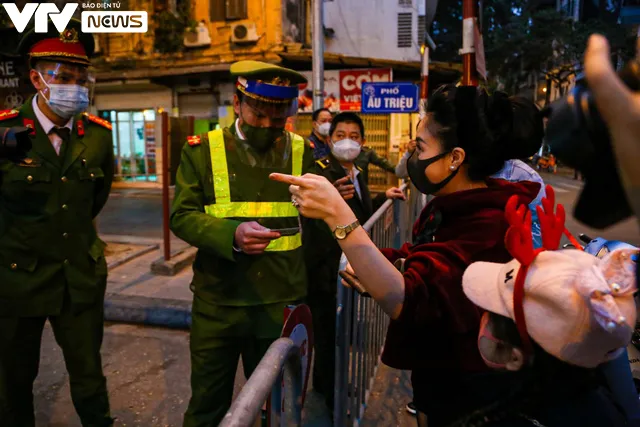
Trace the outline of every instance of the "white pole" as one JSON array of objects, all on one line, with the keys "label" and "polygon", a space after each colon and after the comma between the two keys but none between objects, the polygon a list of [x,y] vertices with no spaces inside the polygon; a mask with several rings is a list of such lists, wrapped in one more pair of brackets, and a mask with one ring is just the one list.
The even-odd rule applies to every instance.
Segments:
[{"label": "white pole", "polygon": [[324,0],[313,0],[312,49],[312,63],[313,85],[313,109],[315,110],[324,107],[324,31],[323,6]]}]

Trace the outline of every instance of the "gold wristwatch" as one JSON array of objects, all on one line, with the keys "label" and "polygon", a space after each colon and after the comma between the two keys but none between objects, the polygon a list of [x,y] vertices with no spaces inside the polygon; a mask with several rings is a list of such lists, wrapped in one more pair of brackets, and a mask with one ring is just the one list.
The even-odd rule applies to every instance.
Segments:
[{"label": "gold wristwatch", "polygon": [[350,232],[351,232],[356,229],[361,225],[357,219],[356,221],[348,225],[344,226],[337,226],[333,232],[335,239],[340,240],[344,240]]}]

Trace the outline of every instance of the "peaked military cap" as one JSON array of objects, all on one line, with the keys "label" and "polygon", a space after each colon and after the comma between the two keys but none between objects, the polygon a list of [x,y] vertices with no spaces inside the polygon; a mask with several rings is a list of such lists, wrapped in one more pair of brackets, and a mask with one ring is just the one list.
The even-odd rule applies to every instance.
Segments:
[{"label": "peaked military cap", "polygon": [[18,53],[23,56],[28,55],[30,59],[45,59],[60,62],[74,63],[84,65],[90,65],[89,57],[93,55],[95,48],[95,42],[92,34],[81,32],[81,22],[76,19],[71,19],[64,32],[59,32],[51,20],[48,20],[48,33],[36,33],[34,25],[25,33],[20,42],[17,49]]},{"label": "peaked military cap", "polygon": [[298,97],[299,92],[298,85],[308,82],[306,77],[297,71],[267,63],[258,61],[247,60],[233,63],[230,69],[231,75],[238,78],[236,85],[237,89],[247,96],[254,99],[266,102],[290,102]]}]

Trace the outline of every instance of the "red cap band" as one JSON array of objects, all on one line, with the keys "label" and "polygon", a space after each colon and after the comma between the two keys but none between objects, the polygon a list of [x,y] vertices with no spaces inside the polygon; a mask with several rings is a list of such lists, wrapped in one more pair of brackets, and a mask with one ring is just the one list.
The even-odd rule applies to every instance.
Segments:
[{"label": "red cap band", "polygon": [[31,57],[66,57],[72,59],[82,60],[88,62],[89,60],[84,47],[82,43],[77,40],[65,40],[61,37],[57,38],[50,38],[42,40],[34,44],[29,53]]}]

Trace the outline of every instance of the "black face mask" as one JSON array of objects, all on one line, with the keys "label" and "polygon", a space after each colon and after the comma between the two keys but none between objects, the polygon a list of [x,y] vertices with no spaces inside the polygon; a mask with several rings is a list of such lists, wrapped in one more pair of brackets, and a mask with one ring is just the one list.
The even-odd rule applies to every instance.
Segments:
[{"label": "black face mask", "polygon": [[408,160],[407,163],[407,168],[410,179],[417,189],[424,194],[428,194],[433,195],[439,191],[449,183],[457,174],[459,169],[457,169],[450,174],[447,178],[438,183],[433,183],[426,177],[425,172],[426,168],[433,163],[443,158],[449,153],[445,152],[430,158],[421,160],[418,157],[418,151],[416,150]]},{"label": "black face mask", "polygon": [[262,128],[249,125],[244,121],[240,128],[245,137],[248,144],[259,152],[265,152],[274,145],[276,141],[284,135],[284,128],[278,128],[268,127]]}]

